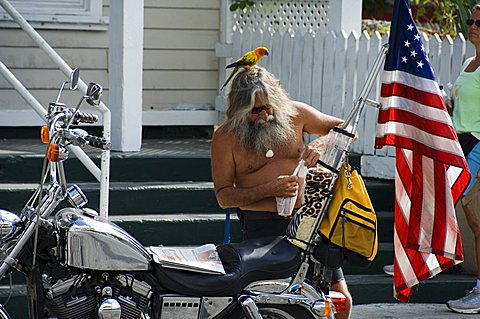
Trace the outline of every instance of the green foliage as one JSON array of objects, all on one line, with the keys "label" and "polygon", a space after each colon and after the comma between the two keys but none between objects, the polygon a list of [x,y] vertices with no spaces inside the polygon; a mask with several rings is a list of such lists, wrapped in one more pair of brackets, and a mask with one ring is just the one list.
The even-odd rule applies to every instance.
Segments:
[{"label": "green foliage", "polygon": [[[438,23],[442,32],[449,35],[454,36],[456,35],[456,25],[457,7],[454,1],[436,0],[423,0],[423,4],[419,6],[414,18],[418,21],[425,21],[432,23]],[[415,0],[418,5],[419,0]],[[431,12],[431,15],[428,15],[428,12]]]},{"label": "green foliage", "polygon": [[443,34],[448,34],[453,37],[460,31],[465,35],[467,30],[466,21],[468,19],[470,10],[476,2],[476,0],[411,0],[411,3],[418,5],[418,9],[415,14],[414,19],[418,21],[423,21],[427,20],[429,22],[438,24]]},{"label": "green foliage", "polygon": [[466,37],[467,35],[467,30],[468,28],[466,22],[470,15],[470,12],[473,7],[477,2],[476,0],[456,0],[456,1],[458,8],[458,16],[459,18],[457,24],[458,30],[462,32]]},{"label": "green foliage", "polygon": [[232,4],[230,6],[230,11],[242,10],[243,12],[247,7],[248,6],[253,6],[255,2],[256,1],[246,0],[234,0]]},{"label": "green foliage", "polygon": [[[461,32],[466,36],[468,27],[467,29],[466,21],[469,17],[471,8],[477,3],[477,0],[410,0],[410,3],[418,6],[414,16],[415,21],[425,21],[438,24],[442,33],[451,35],[452,37],[456,36],[457,32]],[[363,0],[363,9],[364,15],[367,19],[370,12],[378,12],[386,9],[394,1],[382,0]],[[230,7],[230,11],[240,10],[244,11],[255,4],[255,0],[232,0]],[[388,31],[388,27],[382,27],[382,32]],[[432,32],[432,30],[424,30],[422,31]]]},{"label": "green foliage", "polygon": [[363,18],[368,19],[378,19],[378,17],[376,18],[372,16],[375,15],[379,13],[380,12],[390,11],[389,9],[391,8],[391,4],[387,3],[387,1],[371,0],[363,0],[362,5],[362,14]]}]

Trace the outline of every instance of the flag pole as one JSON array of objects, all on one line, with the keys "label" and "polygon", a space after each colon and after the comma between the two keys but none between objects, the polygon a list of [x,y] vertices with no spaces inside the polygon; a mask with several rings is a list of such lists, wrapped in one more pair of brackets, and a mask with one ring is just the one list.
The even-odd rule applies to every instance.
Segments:
[{"label": "flag pole", "polygon": [[342,129],[346,129],[351,123],[355,117],[354,123],[352,127],[352,133],[356,131],[360,115],[366,103],[377,106],[381,103],[368,99],[368,95],[370,92],[375,82],[376,78],[378,74],[382,69],[384,64],[389,45],[386,42],[381,48],[373,65],[372,69],[367,78],[364,85],[358,98],[354,103],[353,109],[341,127]]},{"label": "flag pole", "polygon": [[[355,102],[352,110],[344,124],[342,126],[333,128],[332,133],[331,142],[327,144],[321,154],[318,164],[332,172],[331,191],[337,178],[341,167],[347,157],[354,139],[360,115],[363,108],[366,103],[373,104],[381,104],[366,98],[369,94],[379,72],[383,69],[383,65],[388,51],[388,42],[382,46],[382,47],[377,57],[361,91],[360,95]],[[327,208],[330,203],[331,197],[323,204],[320,214],[316,219],[312,228],[309,234],[310,242],[312,241],[324,215]],[[350,128],[348,126],[354,118],[354,123]]]},{"label": "flag pole", "polygon": [[343,124],[338,127],[333,128],[332,142],[325,146],[324,150],[321,155],[318,163],[322,166],[335,173],[338,173],[342,164],[347,156],[356,133],[360,115],[366,103],[373,105],[380,105],[380,103],[367,98],[375,82],[377,75],[383,68],[389,46],[387,42],[381,48],[379,52],[358,98],[354,101],[352,110]]}]

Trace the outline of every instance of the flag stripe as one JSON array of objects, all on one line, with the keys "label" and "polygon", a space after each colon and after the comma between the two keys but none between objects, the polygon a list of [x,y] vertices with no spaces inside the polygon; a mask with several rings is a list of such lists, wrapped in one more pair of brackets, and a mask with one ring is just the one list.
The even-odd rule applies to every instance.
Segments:
[{"label": "flag stripe", "polygon": [[[428,177],[432,180],[431,184],[434,188],[435,194],[427,198],[435,198],[434,205],[433,219],[434,219],[433,227],[430,231],[432,235],[435,234],[435,241],[431,239],[429,244],[432,246],[432,252],[440,254],[446,249],[445,245],[447,237],[447,220],[448,222],[447,213],[447,206],[444,204],[447,202],[446,195],[446,185],[444,182],[446,178],[445,164],[432,160],[434,166],[432,174]],[[451,239],[456,241],[456,237]],[[434,181],[436,179],[439,181]]]},{"label": "flag stripe", "polygon": [[386,145],[396,146],[395,200],[394,225],[394,297],[404,302],[408,301],[414,285],[433,276],[463,260],[462,242],[456,219],[454,206],[468,183],[470,173],[451,120],[447,112],[438,85],[421,43],[421,37],[410,14],[409,2],[405,0],[395,0],[389,43],[390,50],[386,57],[381,90],[382,104],[378,119],[375,147],[380,148]]},{"label": "flag stripe", "polygon": [[418,88],[422,88],[422,91],[439,95],[441,94],[438,84],[436,81],[418,76],[410,73],[398,70],[393,71],[389,71],[385,70],[382,76],[382,84],[389,84],[394,83],[407,85],[405,86],[409,87]]},{"label": "flag stripe", "polygon": [[424,184],[422,198],[422,210],[420,213],[421,219],[418,226],[420,230],[420,236],[418,242],[420,247],[428,247],[432,244],[433,230],[437,221],[437,213],[436,208],[437,201],[432,201],[427,199],[436,198],[437,192],[433,179],[435,178],[435,162],[429,158],[422,156],[421,161],[423,176],[422,184]]},{"label": "flag stripe", "polygon": [[[435,158],[443,163],[451,163],[451,165],[455,165],[459,166],[466,165],[465,157],[463,157],[463,153],[458,154],[451,154],[447,152],[440,152],[433,147],[423,144],[418,141],[408,137],[404,136],[396,135],[393,133],[385,135],[381,138],[376,138],[376,147],[379,148],[383,145],[401,145],[402,148],[413,150],[420,152],[425,156]],[[388,123],[394,125],[396,123]],[[378,124],[377,129],[379,126],[383,126]]]},{"label": "flag stripe", "polygon": [[421,104],[427,105],[434,108],[440,109],[444,109],[444,104],[443,100],[441,96],[420,90],[410,86],[399,83],[395,83],[387,84],[383,83],[381,87],[381,97],[395,96],[399,96]]},{"label": "flag stripe", "polygon": [[453,128],[447,123],[443,123],[431,120],[423,117],[410,111],[407,111],[395,108],[391,108],[388,110],[380,110],[378,117],[378,124],[386,123],[392,121],[410,125],[416,130],[432,134],[436,132],[440,132],[439,134],[435,134],[432,138],[435,138],[435,136],[440,136],[452,140],[453,144],[457,144],[455,140],[457,136]]},{"label": "flag stripe", "polygon": [[386,113],[384,112],[392,108],[399,110],[407,111],[420,117],[441,123],[447,124],[451,124],[451,117],[444,110],[435,108],[431,108],[424,104],[418,103],[399,96],[391,96],[387,97],[382,97],[382,106],[381,113]]},{"label": "flag stripe", "polygon": [[407,240],[407,248],[418,249],[414,246],[418,243],[418,239],[420,235],[420,227],[423,208],[424,189],[423,188],[423,175],[424,173],[422,165],[422,156],[415,152],[413,154],[413,169],[412,173],[413,177],[412,184],[413,184],[411,202],[411,208],[408,231]]}]

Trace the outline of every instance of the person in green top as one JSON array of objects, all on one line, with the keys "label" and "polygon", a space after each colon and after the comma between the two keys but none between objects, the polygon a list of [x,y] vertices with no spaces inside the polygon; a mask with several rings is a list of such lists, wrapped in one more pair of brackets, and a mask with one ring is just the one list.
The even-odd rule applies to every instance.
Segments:
[{"label": "person in green top", "polygon": [[[472,177],[469,184],[465,190],[464,195],[468,193],[477,180],[480,180],[480,143],[478,143],[480,138],[480,19],[480,5],[478,4],[473,7],[471,16],[467,21],[468,27],[468,39],[475,47],[476,51],[476,55],[466,60],[463,66],[460,74],[455,82],[453,89],[454,108],[453,109],[453,124],[458,134],[459,140],[465,155]],[[476,276],[476,286],[463,297],[459,299],[447,301],[447,307],[456,312],[461,313],[480,313],[480,211],[471,211],[462,201],[462,205],[466,216],[467,222],[474,235],[477,267]]]}]

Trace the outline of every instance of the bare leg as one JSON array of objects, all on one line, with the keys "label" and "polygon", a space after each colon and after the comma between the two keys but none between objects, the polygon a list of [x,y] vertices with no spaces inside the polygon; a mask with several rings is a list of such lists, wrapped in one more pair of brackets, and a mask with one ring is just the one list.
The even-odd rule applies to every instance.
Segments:
[{"label": "bare leg", "polygon": [[471,212],[467,206],[462,205],[464,210],[467,222],[469,226],[473,233],[475,241],[476,263],[476,275],[477,279],[480,279],[480,221],[478,215],[477,217],[478,212]]},{"label": "bare leg", "polygon": [[339,282],[333,283],[331,289],[335,291],[338,291],[344,294],[346,298],[346,302],[345,311],[341,313],[336,314],[335,317],[337,319],[349,319],[350,317],[352,306],[352,297],[349,291],[345,280],[340,280]]}]

